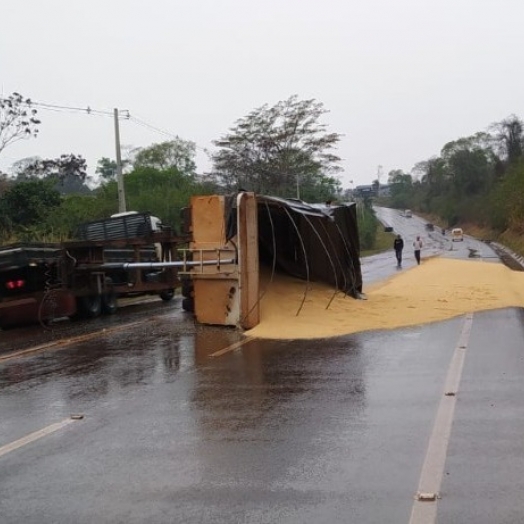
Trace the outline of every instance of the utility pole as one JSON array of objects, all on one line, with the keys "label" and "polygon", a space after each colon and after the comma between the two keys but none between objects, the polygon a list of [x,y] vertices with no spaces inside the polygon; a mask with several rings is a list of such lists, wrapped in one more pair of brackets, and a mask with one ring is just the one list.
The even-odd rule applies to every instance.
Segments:
[{"label": "utility pole", "polygon": [[377,169],[377,197],[380,196],[380,185],[382,174],[382,165],[379,165]]},{"label": "utility pole", "polygon": [[126,202],[124,185],[122,167],[121,153],[118,110],[116,107],[114,110],[115,142],[116,152],[116,173],[118,193],[119,212],[121,213],[126,211]]}]

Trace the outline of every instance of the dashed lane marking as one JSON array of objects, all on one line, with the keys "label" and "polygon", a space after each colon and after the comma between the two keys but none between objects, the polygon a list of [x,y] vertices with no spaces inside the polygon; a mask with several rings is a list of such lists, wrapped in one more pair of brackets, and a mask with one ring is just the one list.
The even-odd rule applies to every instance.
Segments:
[{"label": "dashed lane marking", "polygon": [[0,447],[0,457],[1,457],[20,448],[55,432],[77,421],[77,419],[71,418],[67,418],[60,422],[55,423],[32,433],[15,441]]},{"label": "dashed lane marking", "polygon": [[438,496],[441,486],[456,402],[473,321],[473,313],[465,315],[463,327],[450,364],[443,391],[429,443],[419,482],[418,491],[413,506],[409,524],[432,524],[436,523]]}]

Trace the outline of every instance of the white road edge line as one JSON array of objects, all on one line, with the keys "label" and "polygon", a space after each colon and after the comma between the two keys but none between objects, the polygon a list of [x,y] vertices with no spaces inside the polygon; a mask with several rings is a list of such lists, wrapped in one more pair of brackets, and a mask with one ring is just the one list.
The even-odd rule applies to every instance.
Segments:
[{"label": "white road edge line", "polygon": [[213,353],[210,354],[209,357],[218,357],[235,350],[252,341],[256,339],[255,337],[247,337],[230,345]]},{"label": "white road edge line", "polygon": [[68,418],[60,422],[55,423],[48,426],[10,443],[0,447],[0,457],[1,457],[24,446],[59,430],[76,421],[74,420],[76,419]]},{"label": "white road edge line", "polygon": [[[436,523],[438,496],[442,481],[456,403],[458,390],[460,383],[473,320],[473,313],[469,313],[465,317],[460,337],[449,366],[444,389],[435,420],[419,482],[418,494],[425,494],[429,496],[428,500],[419,500],[416,495],[409,524],[432,524]],[[437,497],[432,500],[433,493]]]}]

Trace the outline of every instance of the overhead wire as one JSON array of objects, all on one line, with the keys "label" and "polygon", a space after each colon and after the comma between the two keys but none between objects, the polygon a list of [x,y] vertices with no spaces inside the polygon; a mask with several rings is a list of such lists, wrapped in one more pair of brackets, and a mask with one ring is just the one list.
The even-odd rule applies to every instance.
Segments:
[{"label": "overhead wire", "polygon": [[113,111],[106,110],[102,110],[91,108],[90,106],[84,107],[67,106],[63,105],[45,103],[45,102],[32,101],[26,105],[34,106],[46,110],[64,111],[71,112],[73,111],[78,112],[84,112],[87,114],[99,115],[104,116],[109,116],[113,117],[114,113]]},{"label": "overhead wire", "polygon": [[135,123],[136,124],[145,128],[147,128],[156,132],[172,138],[178,138],[178,135],[176,135],[167,131],[161,129],[138,118],[133,115],[130,114],[129,119],[130,121]]},{"label": "overhead wire", "polygon": [[[30,107],[35,107],[46,110],[61,112],[83,112],[89,114],[108,116],[113,116],[113,111],[90,108],[90,106],[82,107],[55,104],[33,100],[22,100],[19,105]],[[7,102],[11,99],[5,98],[0,98],[0,102]],[[126,109],[123,113],[129,113]]]},{"label": "overhead wire", "polygon": [[[141,118],[139,118],[133,114],[128,112],[128,120],[140,126],[156,132],[160,134],[171,138],[178,139],[180,138],[179,135],[167,131],[147,122]],[[196,149],[207,154],[207,150],[195,144],[195,149]]]},{"label": "overhead wire", "polygon": [[[29,107],[35,107],[44,110],[59,112],[84,113],[91,115],[110,117],[114,117],[114,110],[96,109],[89,106],[83,107],[55,104],[34,100],[24,100],[20,104]],[[136,116],[127,110],[119,110],[119,120],[128,120],[137,125],[155,132],[170,138],[176,139],[181,138],[177,134],[167,131],[147,122],[143,119]],[[208,154],[207,150],[195,144],[195,149]],[[8,98],[0,97],[0,102],[5,102],[10,100]]]}]

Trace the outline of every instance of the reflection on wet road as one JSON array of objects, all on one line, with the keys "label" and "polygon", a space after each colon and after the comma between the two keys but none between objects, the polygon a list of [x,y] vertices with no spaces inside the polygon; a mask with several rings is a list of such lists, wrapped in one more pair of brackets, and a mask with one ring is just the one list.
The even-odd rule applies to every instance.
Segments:
[{"label": "reflection on wet road", "polygon": [[[408,460],[415,448],[422,455],[431,414],[422,408],[427,400],[434,406],[448,354],[433,343],[426,361],[414,363],[423,335],[418,329],[401,333],[401,345],[392,352],[392,334],[371,335],[326,341],[252,342],[243,349],[212,359],[208,356],[220,346],[228,346],[237,335],[231,331],[198,328],[194,335],[173,335],[173,323],[167,320],[153,328],[141,327],[135,332],[110,335],[94,347],[92,343],[4,365],[1,372],[2,395],[0,405],[3,421],[0,438],[5,443],[63,418],[72,412],[85,414],[85,419],[62,432],[2,458],[0,488],[10,494],[1,505],[10,522],[37,522],[43,504],[50,513],[49,521],[88,521],[96,503],[96,522],[113,522],[126,515],[126,522],[142,522],[151,514],[156,522],[270,522],[339,521],[347,511],[370,511],[369,520],[363,514],[361,521],[377,522],[392,512],[387,499],[399,497],[404,488],[403,503],[396,507],[399,516],[408,514],[419,465],[398,466]],[[447,329],[450,349],[457,329],[453,321]],[[373,509],[372,500],[384,502]],[[410,479],[401,490],[400,480]],[[387,458],[395,451],[396,457],[392,462]]]},{"label": "reflection on wet road", "polygon": [[[422,464],[449,363],[460,334],[462,319],[430,326],[317,341],[255,341],[215,359],[208,355],[239,340],[234,331],[193,326],[191,334],[177,312],[152,325],[138,325],[133,331],[111,333],[97,341],[27,358],[5,362],[0,368],[0,446],[79,412],[85,419],[0,458],[0,509],[5,523],[68,522],[283,522],[287,523],[318,522],[365,522],[408,522]],[[492,327],[502,320],[510,336],[522,335],[522,318],[508,311],[504,317],[486,316]],[[484,323],[474,324],[471,366],[489,350],[478,336]],[[467,445],[457,441],[456,452],[471,454]],[[515,345],[504,358],[509,364],[518,350]],[[477,411],[474,404],[465,419]],[[491,428],[493,439],[498,430]]]}]

